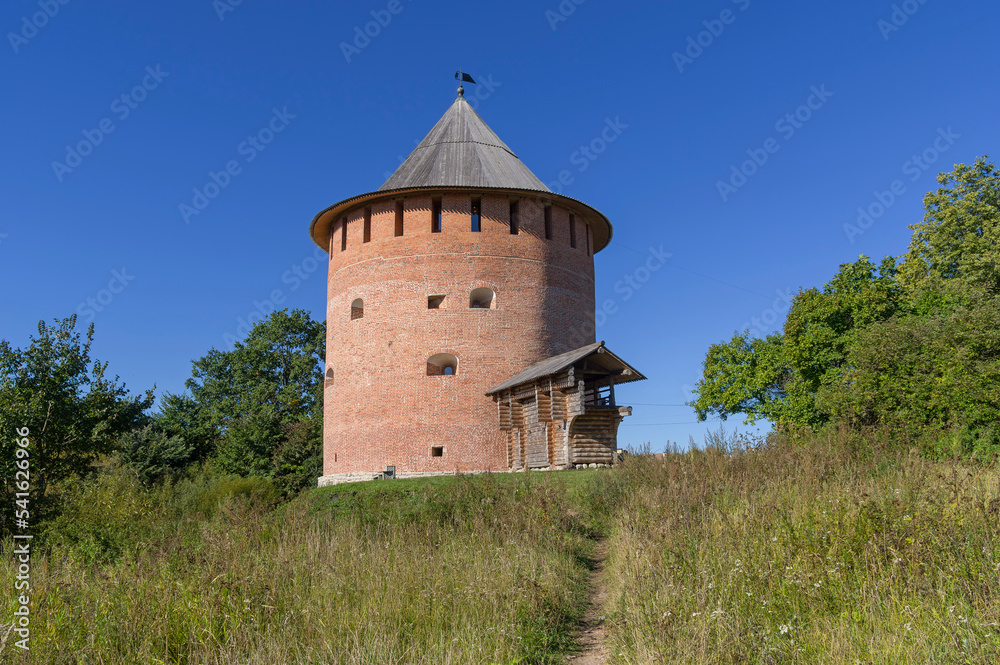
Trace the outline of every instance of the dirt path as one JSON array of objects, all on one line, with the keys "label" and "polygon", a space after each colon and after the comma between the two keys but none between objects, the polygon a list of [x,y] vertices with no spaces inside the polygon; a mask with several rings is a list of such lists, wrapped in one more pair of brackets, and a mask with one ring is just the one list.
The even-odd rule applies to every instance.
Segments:
[{"label": "dirt path", "polygon": [[591,590],[589,607],[584,616],[582,628],[576,638],[582,648],[581,652],[570,657],[568,661],[574,665],[605,665],[607,654],[605,646],[604,607],[607,596],[607,589],[605,581],[605,564],[608,552],[607,542],[603,539],[598,541],[595,549],[589,583]]}]

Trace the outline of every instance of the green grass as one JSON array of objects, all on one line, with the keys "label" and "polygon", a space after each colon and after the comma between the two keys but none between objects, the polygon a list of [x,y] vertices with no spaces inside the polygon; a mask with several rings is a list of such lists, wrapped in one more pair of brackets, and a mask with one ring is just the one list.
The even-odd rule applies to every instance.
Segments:
[{"label": "green grass", "polygon": [[[616,469],[449,477],[359,483],[315,489],[282,506],[268,481],[218,477],[205,470],[176,483],[144,489],[124,470],[109,466],[95,481],[72,487],[63,516],[41,531],[32,563],[33,594],[30,655],[14,650],[11,638],[0,653],[1,662],[130,664],[481,663],[562,663],[574,648],[573,635],[588,600],[588,566],[597,538],[609,544],[607,624],[611,663],[1000,663],[1000,471],[994,466],[931,462],[872,438],[832,434],[803,444],[774,438],[768,445],[717,436],[709,450],[628,459]],[[13,590],[16,567],[8,544],[0,568],[0,585]],[[12,616],[15,594],[0,595],[0,616]]]},{"label": "green grass", "polygon": [[612,663],[1000,663],[1000,474],[997,469],[930,462],[919,457],[834,435],[802,445],[778,440],[768,447],[748,449],[730,445],[667,456],[662,460],[635,457],[604,481],[603,492],[623,498],[610,541]]},{"label": "green grass", "polygon": [[[115,544],[111,535],[96,543],[83,538],[54,545],[51,553],[33,560],[32,662],[73,663],[548,663],[571,647],[570,630],[586,598],[584,558],[591,544],[577,520],[571,519],[566,484],[552,475],[501,475],[355,484],[315,490],[274,511],[247,501],[224,501],[209,517],[197,512],[172,513],[162,507],[179,503],[175,488],[144,500],[113,504],[137,491],[123,474],[110,474],[86,493],[87,503],[70,512],[89,529],[116,535],[124,524],[148,518],[153,523],[128,534],[129,544]],[[14,570],[9,550],[0,577],[11,585]],[[8,617],[15,607],[7,595],[3,613]],[[94,556],[102,542],[106,553]]]}]

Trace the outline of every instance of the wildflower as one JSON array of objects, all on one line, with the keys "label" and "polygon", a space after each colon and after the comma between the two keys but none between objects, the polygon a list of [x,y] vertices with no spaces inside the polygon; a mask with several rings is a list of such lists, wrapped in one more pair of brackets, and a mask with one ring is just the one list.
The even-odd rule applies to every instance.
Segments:
[{"label": "wildflower", "polygon": [[908,622],[904,624],[904,628],[905,630],[910,631],[912,630],[912,624],[909,622]]},{"label": "wildflower", "polygon": [[779,625],[779,630],[780,634],[784,635],[788,633],[790,629],[789,625],[783,624]]}]

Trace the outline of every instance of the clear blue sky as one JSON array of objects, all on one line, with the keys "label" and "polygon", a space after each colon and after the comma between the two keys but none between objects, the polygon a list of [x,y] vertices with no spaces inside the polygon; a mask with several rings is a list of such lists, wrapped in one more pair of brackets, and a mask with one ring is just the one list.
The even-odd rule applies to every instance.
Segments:
[{"label": "clear blue sky", "polygon": [[[483,118],[545,183],[567,171],[562,191],[603,211],[616,226],[612,244],[597,256],[597,302],[613,301],[597,336],[650,378],[619,391],[636,409],[620,430],[621,444],[700,441],[706,429],[686,406],[708,346],[747,326],[762,334],[781,328],[788,294],[827,281],[843,261],[902,253],[937,172],[1000,150],[997,38],[1000,4],[983,0],[947,3],[942,0],[808,2],[745,0],[611,3],[603,0],[532,2],[373,1],[346,3],[206,0],[159,3],[10,0],[0,10],[3,97],[0,338],[23,346],[40,321],[77,313],[97,326],[94,352],[136,392],[156,384],[158,394],[182,391],[194,360],[236,333],[239,320],[278,290],[284,305],[325,317],[325,281],[306,231],[314,214],[334,202],[378,187],[452,103],[459,66],[484,83],[467,87]],[[180,211],[231,161],[234,174],[186,221]],[[845,233],[861,206],[877,213],[860,233]],[[662,268],[643,273],[651,247],[672,255]],[[608,121],[621,130],[609,144],[599,140]]]}]

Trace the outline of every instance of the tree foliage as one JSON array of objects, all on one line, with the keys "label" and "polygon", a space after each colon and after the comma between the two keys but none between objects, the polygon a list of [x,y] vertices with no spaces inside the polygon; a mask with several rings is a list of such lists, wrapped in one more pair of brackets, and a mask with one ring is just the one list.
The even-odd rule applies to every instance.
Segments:
[{"label": "tree foliage", "polygon": [[32,337],[27,349],[13,349],[7,341],[0,341],[0,465],[7,494],[12,492],[15,430],[23,428],[29,429],[30,478],[33,512],[50,508],[50,490],[61,481],[89,473],[98,457],[113,452],[120,436],[138,426],[143,421],[143,413],[153,402],[152,388],[142,396],[131,396],[118,377],[108,378],[107,363],[91,361],[90,352],[94,331],[92,323],[83,337],[75,330],[76,316],[64,319],[56,319],[53,326],[40,321],[37,337]]},{"label": "tree foliage", "polygon": [[[191,395],[169,395],[155,424],[166,433],[183,436],[194,452],[194,459],[211,458],[221,471],[244,476],[273,477],[289,473],[285,467],[300,465],[321,454],[320,424],[322,419],[323,364],[325,360],[325,324],[314,321],[305,310],[282,310],[273,313],[252,328],[246,338],[229,351],[213,349],[193,363],[193,375],[186,383]],[[293,440],[309,450],[295,457],[298,462],[285,464],[281,454]],[[315,423],[313,427],[298,428],[302,422]],[[302,432],[309,432],[308,442],[304,442]],[[313,464],[308,473],[319,475]]]},{"label": "tree foliage", "polygon": [[914,232],[902,268],[903,282],[911,292],[940,286],[943,281],[954,280],[964,284],[977,285],[991,292],[1000,292],[1000,171],[983,157],[970,166],[960,163],[952,172],[939,174],[938,181],[943,187],[924,196],[926,212],[923,222],[910,227]]},{"label": "tree foliage", "polygon": [[800,292],[794,299],[782,332],[759,340],[737,333],[730,342],[710,346],[693,405],[700,419],[743,413],[749,423],[765,417],[780,426],[820,427],[831,422],[855,426],[887,426],[912,439],[940,440],[942,432],[951,436],[950,455],[1000,450],[1000,335],[1000,175],[993,164],[979,158],[972,166],[961,165],[937,178],[943,187],[925,197],[926,214],[923,222],[910,227],[914,231],[908,252],[900,263],[888,256],[877,266],[867,256],[844,265],[822,289],[812,288]]},{"label": "tree foliage", "polygon": [[782,402],[787,395],[783,387],[787,367],[783,358],[782,337],[776,334],[763,339],[749,337],[749,332],[735,333],[730,342],[711,345],[704,364],[704,375],[698,385],[699,398],[693,404],[701,421],[710,416],[728,417],[740,413],[746,414],[749,424],[759,419],[773,419],[780,414]]}]

